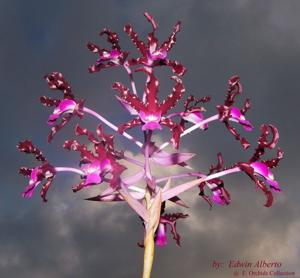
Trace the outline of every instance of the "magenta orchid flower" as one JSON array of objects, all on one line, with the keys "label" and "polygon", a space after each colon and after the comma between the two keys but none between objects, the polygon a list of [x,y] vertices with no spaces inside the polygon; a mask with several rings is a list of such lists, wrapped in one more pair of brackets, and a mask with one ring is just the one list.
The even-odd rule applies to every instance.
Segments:
[{"label": "magenta orchid flower", "polygon": [[171,77],[176,83],[171,94],[161,103],[158,102],[157,96],[159,84],[158,79],[154,76],[153,71],[145,68],[137,69],[146,73],[148,77],[144,92],[145,98],[144,102],[135,95],[131,93],[129,89],[119,82],[113,83],[113,89],[118,91],[122,100],[134,109],[138,113],[138,117],[134,118],[129,122],[119,127],[119,131],[122,133],[126,130],[134,127],[135,126],[142,125],[142,130],[144,131],[148,130],[152,131],[158,129],[158,130],[162,129],[161,125],[167,126],[172,132],[172,140],[175,147],[178,148],[179,144],[180,133],[183,131],[181,126],[172,121],[171,119],[164,116],[169,110],[175,106],[182,96],[185,90],[182,83],[181,79],[175,76]]},{"label": "magenta orchid flower", "polygon": [[167,227],[169,226],[171,230],[171,234],[173,235],[173,239],[175,240],[177,245],[180,246],[180,243],[181,237],[178,233],[176,227],[177,222],[175,222],[179,219],[183,219],[189,216],[187,214],[179,213],[173,213],[171,214],[165,214],[160,217],[160,219],[156,234],[155,242],[157,246],[164,247],[167,243],[167,234],[166,236],[167,231]]},{"label": "magenta orchid flower", "polygon": [[230,125],[229,121],[237,122],[241,124],[246,131],[252,131],[253,127],[250,121],[246,120],[245,116],[246,112],[250,109],[250,100],[247,98],[242,109],[232,106],[235,102],[235,98],[242,93],[242,87],[239,76],[232,76],[228,82],[228,87],[227,96],[225,100],[223,105],[218,105],[217,107],[219,114],[219,119],[224,122],[225,125],[229,132],[234,136],[236,140],[239,140],[244,149],[247,149],[250,145],[246,138],[240,136],[236,129]]},{"label": "magenta orchid flower", "polygon": [[100,36],[105,35],[103,34],[107,35],[107,41],[112,44],[112,49],[110,50],[102,49],[100,48],[96,45],[92,43],[87,43],[87,48],[94,53],[97,53],[99,57],[94,65],[89,66],[89,72],[91,73],[98,72],[102,69],[111,67],[116,66],[123,65],[128,55],[128,52],[125,52],[121,51],[121,49],[119,45],[119,39],[117,33],[113,32],[106,28],[100,32]]},{"label": "magenta orchid flower", "polygon": [[36,160],[43,163],[41,165],[33,168],[21,167],[19,171],[21,175],[22,174],[29,177],[29,182],[22,194],[23,197],[27,198],[31,198],[35,190],[39,185],[42,181],[46,181],[44,185],[42,186],[40,195],[45,202],[47,201],[46,196],[48,190],[51,185],[56,174],[56,170],[46,159],[43,155],[41,151],[33,145],[31,141],[26,140],[19,143],[17,147],[19,151],[35,155]]},{"label": "magenta orchid flower", "polygon": [[[51,142],[55,134],[69,122],[74,115],[79,116],[77,117],[82,118],[83,114],[83,106],[84,100],[77,101],[74,96],[72,92],[71,87],[67,81],[66,81],[61,73],[57,72],[53,72],[44,77],[46,80],[50,89],[54,90],[58,90],[62,91],[63,95],[63,100],[57,99],[53,99],[49,97],[44,96],[40,98],[42,104],[48,107],[55,106],[53,113],[49,115],[48,121],[48,125],[53,126],[50,133],[48,137],[48,141]],[[61,117],[62,119],[59,124],[55,125],[56,121]]]},{"label": "magenta orchid flower", "polygon": [[[272,192],[281,192],[278,181],[276,181],[273,174],[270,169],[277,167],[278,163],[283,157],[283,151],[278,147],[277,153],[277,157],[269,160],[260,160],[260,158],[265,152],[265,148],[271,149],[275,148],[279,139],[279,133],[276,127],[272,125],[261,125],[261,133],[260,137],[258,141],[258,146],[249,161],[237,163],[237,166],[243,171],[255,182],[256,186],[262,190],[266,194],[267,200],[265,206],[271,206],[273,201],[273,197]],[[270,134],[272,134],[271,140],[267,140]],[[271,192],[265,183],[265,180],[269,185]]]},{"label": "magenta orchid flower", "polygon": [[[116,161],[121,155],[114,150],[113,141],[112,137],[104,134],[101,126],[97,127],[97,132],[98,138],[91,132],[86,129],[81,128],[77,125],[75,130],[78,137],[83,135],[87,136],[89,141],[93,144],[93,150],[89,150],[85,144],[81,144],[75,140],[66,140],[63,147],[69,150],[79,151],[81,155],[81,161],[80,161],[83,179],[79,184],[73,187],[73,191],[76,192],[82,189],[90,186],[99,184],[105,181],[109,182],[111,188],[116,189],[120,184],[120,176],[122,172],[127,168]],[[107,174],[111,175],[111,178],[106,178]]]},{"label": "magenta orchid flower", "polygon": [[168,53],[176,42],[176,35],[180,30],[181,22],[179,21],[175,24],[174,29],[170,37],[159,47],[158,44],[158,40],[155,36],[155,32],[158,26],[154,19],[149,13],[145,12],[144,15],[151,24],[153,30],[148,35],[148,43],[147,47],[144,42],[139,40],[137,33],[134,31],[132,26],[128,24],[124,27],[124,31],[128,34],[138,50],[142,53],[142,57],[134,59],[129,60],[129,65],[135,65],[139,64],[151,67],[166,65],[170,67],[174,73],[180,76],[184,75],[187,69],[181,64],[176,61],[172,61],[167,58]]},{"label": "magenta orchid flower", "polygon": [[[152,31],[148,35],[148,45],[140,40],[131,25],[126,25],[124,29],[142,55],[142,57],[128,59],[129,53],[120,49],[118,34],[106,28],[99,35],[107,35],[107,41],[113,46],[109,51],[89,42],[87,48],[98,55],[95,64],[89,67],[89,72],[98,72],[105,68],[121,66],[125,69],[129,77],[131,89],[119,82],[114,82],[113,87],[118,93],[116,97],[118,101],[129,113],[132,117],[129,122],[117,126],[95,111],[84,106],[84,99],[76,99],[69,84],[60,72],[53,72],[45,76],[49,88],[63,92],[63,99],[54,99],[44,96],[40,99],[43,105],[54,107],[53,111],[48,118],[48,125],[52,126],[48,139],[49,144],[54,135],[68,123],[76,115],[79,119],[87,115],[92,116],[101,122],[97,127],[95,133],[77,124],[75,128],[75,139],[65,141],[63,147],[68,150],[77,151],[80,155],[77,167],[54,166],[48,162],[40,150],[28,140],[20,142],[16,147],[22,152],[33,154],[40,164],[32,168],[21,167],[19,172],[30,179],[22,195],[25,199],[32,197],[35,190],[43,183],[40,192],[43,201],[47,201],[46,195],[57,173],[70,172],[80,177],[78,183],[72,187],[73,192],[93,188],[100,191],[96,195],[84,199],[95,202],[120,202],[127,203],[142,221],[144,228],[144,241],[138,245],[144,248],[144,263],[143,278],[150,278],[154,255],[154,245],[164,247],[168,243],[168,230],[179,247],[181,238],[177,230],[177,220],[187,218],[188,215],[181,212],[173,213],[165,213],[166,208],[169,202],[182,208],[189,208],[179,194],[195,187],[199,187],[199,196],[209,204],[211,209],[214,204],[224,206],[231,204],[231,196],[222,177],[239,172],[245,172],[260,190],[266,195],[267,200],[264,206],[269,207],[273,204],[273,193],[280,192],[279,181],[275,179],[272,171],[283,157],[283,151],[278,147],[276,158],[265,160],[261,159],[267,149],[274,149],[278,143],[279,135],[277,128],[272,125],[263,124],[257,147],[249,160],[236,162],[231,166],[225,166],[222,154],[217,153],[217,163],[211,165],[208,171],[194,170],[188,163],[196,154],[178,150],[183,137],[195,131],[207,131],[212,122],[222,122],[230,133],[241,143],[244,149],[249,148],[250,144],[246,138],[242,137],[231,124],[240,124],[244,130],[250,132],[254,125],[244,116],[251,106],[248,98],[241,109],[235,105],[235,98],[243,92],[240,78],[236,75],[229,78],[227,94],[224,103],[217,106],[217,114],[206,117],[207,109],[203,106],[210,101],[209,95],[199,98],[192,95],[188,96],[182,107],[178,104],[185,92],[183,81],[178,77],[184,75],[186,68],[177,62],[168,59],[168,53],[176,42],[176,36],[180,29],[180,21],[176,24],[170,37],[159,46],[155,33],[158,26],[152,16],[145,12],[145,16],[152,26]],[[172,92],[161,102],[158,97],[159,81],[155,74],[158,65],[170,67],[175,75],[169,77],[175,82]],[[114,142],[114,136],[106,133],[103,126],[113,130],[119,136],[126,138],[141,150],[136,157],[125,150],[116,150]],[[172,134],[171,139],[160,145],[153,138],[154,132],[160,132],[164,126],[169,128]],[[145,87],[139,91],[132,76],[140,71],[146,75]],[[160,176],[161,172],[155,174],[154,167],[166,170],[173,166],[180,166],[178,172],[165,176]],[[139,127],[144,137],[143,143],[126,132],[133,127]],[[185,182],[174,185],[173,180],[191,179]],[[176,150],[162,150],[171,143]],[[134,174],[130,173],[131,165],[138,169]],[[88,144],[81,143],[78,137],[87,139]],[[169,113],[175,106],[179,109],[175,112]],[[179,172],[182,168],[186,172]],[[130,68],[139,65],[134,69]]]}]

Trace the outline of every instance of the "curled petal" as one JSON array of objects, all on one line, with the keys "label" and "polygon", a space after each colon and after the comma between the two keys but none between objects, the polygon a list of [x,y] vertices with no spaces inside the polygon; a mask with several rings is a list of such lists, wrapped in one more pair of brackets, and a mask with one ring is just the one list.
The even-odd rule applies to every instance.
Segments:
[{"label": "curled petal", "polygon": [[263,163],[264,163],[270,168],[274,168],[278,166],[278,164],[283,157],[284,152],[283,151],[281,148],[278,148],[277,153],[277,157],[269,160],[264,160]]},{"label": "curled petal", "polygon": [[[258,140],[258,145],[253,155],[250,159],[249,161],[252,162],[258,161],[260,158],[265,152],[265,148],[273,149],[277,145],[279,138],[279,133],[276,127],[272,125],[268,125],[265,124],[261,125],[261,134]],[[271,130],[272,136],[271,140],[268,139],[269,135]]]},{"label": "curled petal", "polygon": [[172,69],[173,73],[178,74],[176,75],[182,76],[186,73],[187,69],[187,68],[180,63],[176,61],[172,61],[167,59],[160,61],[161,65],[166,65],[170,67]]},{"label": "curled petal", "polygon": [[241,85],[239,76],[235,75],[236,76],[232,76],[228,81],[228,88],[226,100],[225,99],[224,105],[229,107],[233,105],[235,101],[235,99],[242,91],[242,85]]},{"label": "curled petal", "polygon": [[119,42],[119,38],[117,34],[117,33],[114,32],[109,29],[105,28],[100,32],[100,36],[105,35],[103,34],[107,35],[107,41],[113,45],[111,46],[115,49],[121,50],[120,49]]}]

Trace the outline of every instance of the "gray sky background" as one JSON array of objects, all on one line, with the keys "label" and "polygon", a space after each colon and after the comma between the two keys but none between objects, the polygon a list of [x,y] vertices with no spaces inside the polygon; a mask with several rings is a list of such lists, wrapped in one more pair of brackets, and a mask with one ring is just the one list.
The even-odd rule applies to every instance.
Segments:
[{"label": "gray sky background", "polygon": [[[89,192],[73,194],[70,187],[78,180],[70,175],[58,175],[48,195],[49,203],[43,204],[37,193],[31,200],[21,199],[21,193],[28,180],[17,174],[18,167],[34,165],[33,159],[17,152],[15,146],[19,140],[27,138],[39,146],[54,165],[76,166],[77,155],[64,151],[61,147],[64,139],[73,138],[74,121],[58,135],[50,146],[45,140],[49,131],[46,121],[50,111],[40,105],[38,100],[41,95],[51,95],[42,76],[53,71],[61,71],[70,82],[76,94],[86,99],[86,104],[116,123],[123,123],[127,116],[119,107],[112,96],[111,85],[113,81],[128,81],[125,73],[120,69],[113,69],[92,75],[87,72],[87,67],[94,62],[96,57],[86,49],[85,44],[92,41],[105,46],[105,42],[98,37],[99,30],[106,26],[119,33],[122,47],[131,51],[134,57],[137,53],[123,29],[126,22],[133,24],[143,39],[151,28],[142,15],[145,10],[155,17],[159,25],[158,37],[163,40],[168,36],[178,18],[184,22],[176,44],[169,56],[180,61],[189,69],[184,79],[187,93],[214,96],[206,115],[215,114],[215,105],[223,101],[228,78],[236,73],[240,75],[244,89],[243,97],[251,97],[252,107],[247,116],[257,128],[248,137],[255,148],[260,124],[271,123],[277,126],[281,136],[279,144],[285,152],[285,158],[274,174],[282,186],[283,192],[275,196],[275,202],[272,208],[263,208],[264,198],[263,193],[255,191],[253,183],[243,174],[225,177],[225,181],[232,197],[232,203],[227,207],[214,207],[210,212],[206,203],[198,198],[196,190],[184,195],[184,199],[190,204],[189,218],[177,224],[182,237],[182,247],[178,248],[170,237],[168,247],[156,251],[153,277],[217,278],[222,277],[232,277],[233,270],[226,266],[220,270],[212,269],[213,259],[227,264],[231,260],[236,259],[254,262],[258,260],[281,262],[281,271],[294,271],[300,278],[300,267],[299,172],[299,147],[300,36],[300,1],[250,1],[244,0],[218,1],[180,0],[166,1],[26,1],[0,0],[0,39],[1,125],[0,250],[0,277],[44,278],[61,277],[139,277],[142,269],[143,250],[135,244],[142,239],[143,231],[140,221],[124,203],[116,205],[91,203],[82,200]],[[197,133],[183,139],[182,148],[198,154],[198,158],[193,160],[192,165],[195,169],[206,169],[216,158],[216,152],[222,151],[227,164],[248,158],[252,150],[245,153],[220,123],[214,123],[205,134]],[[161,89],[162,95],[170,91],[171,82],[162,80]],[[82,119],[82,125],[91,128],[95,127],[96,121],[90,118]],[[161,69],[158,74],[163,78],[170,74],[169,70]],[[130,148],[130,143],[118,141],[121,147]],[[143,86],[141,78],[137,83],[139,87]]]}]

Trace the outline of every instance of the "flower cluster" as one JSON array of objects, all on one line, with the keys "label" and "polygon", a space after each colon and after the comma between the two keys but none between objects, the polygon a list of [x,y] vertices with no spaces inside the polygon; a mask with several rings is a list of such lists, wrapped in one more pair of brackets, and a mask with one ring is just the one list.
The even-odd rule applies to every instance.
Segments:
[{"label": "flower cluster", "polygon": [[[270,124],[263,124],[257,147],[249,161],[239,161],[228,167],[224,166],[224,161],[221,153],[217,153],[217,163],[212,165],[205,175],[203,170],[192,171],[188,163],[196,154],[179,151],[180,141],[186,135],[196,130],[202,132],[207,131],[212,122],[222,122],[235,139],[239,141],[244,149],[250,148],[250,144],[246,138],[241,136],[232,123],[240,124],[247,133],[253,129],[252,123],[244,117],[250,106],[250,102],[247,98],[242,108],[235,106],[236,97],[242,93],[242,87],[239,76],[235,75],[229,78],[227,92],[224,103],[217,105],[217,114],[206,117],[207,105],[210,100],[210,96],[199,97],[188,94],[182,106],[180,103],[186,91],[182,81],[187,69],[181,64],[168,58],[168,54],[174,45],[182,23],[177,22],[169,38],[160,45],[155,33],[159,25],[147,11],[144,15],[152,28],[146,43],[139,39],[132,26],[128,24],[123,28],[141,54],[139,58],[129,58],[129,52],[121,49],[118,34],[106,28],[100,32],[100,36],[107,35],[107,41],[113,46],[110,50],[101,48],[90,41],[87,45],[88,49],[99,56],[95,63],[89,67],[89,72],[94,73],[112,67],[119,67],[125,69],[129,76],[130,88],[120,82],[114,82],[112,88],[118,101],[132,117],[129,121],[117,126],[98,113],[85,106],[85,100],[75,98],[70,85],[60,72],[53,72],[45,76],[49,88],[63,92],[63,99],[51,98],[43,95],[40,100],[43,105],[54,108],[47,121],[51,128],[48,138],[49,144],[53,139],[55,134],[60,130],[75,116],[80,119],[89,115],[100,121],[95,133],[78,125],[74,128],[76,139],[65,140],[63,145],[65,149],[78,152],[80,156],[77,167],[54,166],[48,162],[40,150],[28,140],[20,142],[16,147],[22,152],[33,154],[40,164],[34,168],[21,167],[20,173],[30,178],[22,197],[30,198],[40,183],[45,182],[41,189],[41,198],[46,201],[46,194],[57,174],[63,172],[71,172],[78,175],[80,182],[71,188],[75,192],[92,187],[99,186],[99,194],[85,199],[97,202],[126,202],[139,216],[144,226],[144,241],[139,245],[145,248],[144,271],[150,277],[153,255],[154,242],[157,246],[165,246],[167,242],[167,230],[169,229],[178,246],[181,238],[177,230],[177,220],[187,218],[188,215],[181,212],[167,213],[166,209],[168,202],[188,208],[179,195],[195,186],[199,188],[199,194],[211,207],[214,203],[223,206],[231,203],[231,197],[222,177],[231,173],[242,172],[246,173],[267,198],[265,206],[270,207],[273,201],[272,192],[281,192],[279,184],[270,170],[276,167],[283,156],[283,151],[278,147],[277,157],[267,160],[260,159],[267,149],[273,150],[278,143],[279,135],[277,128]],[[170,77],[175,83],[169,95],[163,101],[159,100],[159,80],[155,72],[158,66],[165,66],[173,71]],[[116,150],[114,136],[106,133],[105,128],[111,128],[116,134],[133,142],[140,150],[142,161],[126,153],[126,150]],[[168,176],[160,176],[153,173],[153,163],[166,168],[176,165],[181,166],[184,172]],[[170,140],[160,145],[154,141],[152,135],[160,131],[166,126],[171,132]],[[134,74],[145,74],[145,87],[137,90],[134,79]],[[140,128],[144,138],[142,142],[126,132],[133,128]],[[171,186],[175,179],[192,179],[175,186]],[[139,171],[133,174],[129,174],[130,165],[138,166]],[[162,150],[171,143],[175,150],[167,151]],[[79,143],[82,137],[88,140],[88,144]],[[175,108],[179,110],[170,112]]]}]

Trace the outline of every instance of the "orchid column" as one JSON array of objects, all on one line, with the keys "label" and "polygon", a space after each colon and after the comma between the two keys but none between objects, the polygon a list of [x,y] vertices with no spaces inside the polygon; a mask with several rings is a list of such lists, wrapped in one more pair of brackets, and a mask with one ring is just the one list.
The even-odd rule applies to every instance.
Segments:
[{"label": "orchid column", "polygon": [[[144,249],[144,263],[143,278],[150,277],[153,263],[155,246],[164,247],[167,243],[167,232],[169,228],[173,238],[179,247],[181,238],[177,230],[177,220],[189,217],[182,212],[172,213],[166,212],[168,202],[187,208],[180,194],[196,186],[199,188],[199,196],[207,202],[211,208],[214,203],[221,206],[228,205],[231,201],[230,195],[226,188],[222,177],[229,174],[244,172],[254,181],[257,189],[261,189],[267,200],[265,206],[270,207],[273,201],[273,192],[280,192],[281,190],[271,171],[283,157],[283,151],[278,147],[276,157],[272,159],[261,159],[267,149],[274,149],[279,139],[279,133],[275,126],[268,124],[261,125],[261,134],[253,154],[247,161],[239,161],[230,166],[224,166],[222,154],[217,153],[217,163],[212,165],[208,171],[198,170],[192,171],[187,163],[196,154],[179,152],[181,138],[195,131],[206,132],[213,122],[222,123],[235,139],[239,141],[243,149],[247,149],[251,146],[246,138],[241,136],[234,125],[240,125],[247,133],[253,129],[253,124],[244,116],[250,108],[250,100],[246,99],[242,108],[235,106],[235,99],[243,92],[239,76],[232,76],[229,80],[224,102],[216,106],[216,112],[205,117],[206,105],[210,100],[209,95],[199,98],[192,95],[185,97],[182,110],[170,112],[184,96],[185,92],[182,78],[187,69],[179,62],[168,59],[168,54],[175,43],[177,34],[180,30],[181,22],[176,23],[170,37],[160,45],[155,33],[158,26],[152,16],[145,12],[145,16],[152,28],[146,43],[139,39],[137,34],[129,24],[124,29],[142,56],[129,59],[129,53],[120,48],[118,34],[106,28],[101,31],[100,36],[105,35],[112,48],[108,50],[91,43],[87,44],[88,49],[98,55],[96,63],[88,68],[91,73],[99,72],[110,67],[121,67],[128,73],[130,89],[120,82],[116,82],[111,86],[116,92],[116,99],[132,117],[129,122],[117,126],[101,115],[87,106],[85,100],[76,98],[70,85],[60,72],[53,72],[44,76],[50,89],[61,91],[62,98],[41,97],[41,103],[46,106],[55,108],[48,118],[48,125],[52,126],[47,140],[51,143],[56,133],[60,130],[74,117],[80,118],[90,116],[100,120],[94,132],[78,125],[74,126],[76,139],[65,140],[63,148],[80,153],[78,168],[51,164],[37,147],[28,140],[21,141],[17,146],[20,151],[33,154],[40,164],[32,168],[20,167],[20,173],[29,177],[29,182],[23,193],[23,197],[31,197],[36,188],[43,182],[40,193],[43,201],[47,202],[46,195],[56,175],[65,172],[72,172],[78,176],[79,183],[71,188],[75,192],[97,186],[100,193],[85,200],[100,202],[126,202],[140,218],[144,227],[144,241],[138,245]],[[156,67],[166,66],[172,73],[170,77],[174,85],[170,93],[164,101],[158,99],[159,81],[155,74]],[[114,136],[106,133],[107,129],[131,142],[142,153],[143,161],[126,154],[126,150],[116,150]],[[167,166],[179,165],[183,172],[167,176],[153,175],[152,164]],[[153,141],[153,134],[161,131],[166,126],[171,132],[170,140],[160,145]],[[145,88],[137,88],[134,79],[135,74],[143,74],[145,81]],[[134,138],[127,130],[139,127],[142,139]],[[137,166],[139,170],[133,175],[128,174],[130,165]],[[172,187],[173,180],[187,178],[186,182]],[[90,145],[81,144],[79,139],[82,135],[88,138]],[[163,150],[171,144],[174,150],[169,152]]]}]

